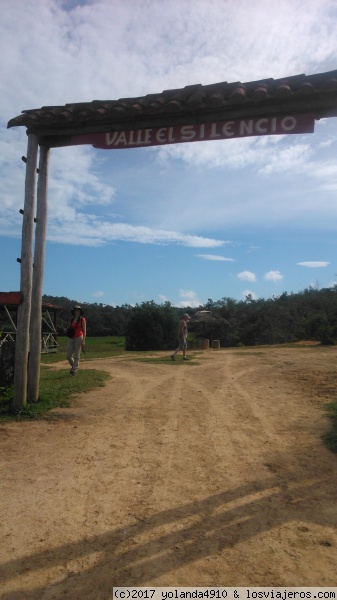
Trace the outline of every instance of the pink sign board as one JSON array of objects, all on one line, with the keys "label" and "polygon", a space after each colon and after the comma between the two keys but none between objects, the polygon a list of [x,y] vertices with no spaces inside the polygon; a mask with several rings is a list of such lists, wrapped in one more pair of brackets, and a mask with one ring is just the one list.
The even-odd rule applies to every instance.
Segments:
[{"label": "pink sign board", "polygon": [[163,145],[190,142],[220,140],[257,136],[299,134],[310,133],[314,132],[314,115],[306,114],[272,117],[261,117],[252,119],[230,120],[211,122],[199,124],[171,126],[164,127],[115,131],[72,136],[70,145],[90,144],[96,148],[107,149],[122,149]]}]

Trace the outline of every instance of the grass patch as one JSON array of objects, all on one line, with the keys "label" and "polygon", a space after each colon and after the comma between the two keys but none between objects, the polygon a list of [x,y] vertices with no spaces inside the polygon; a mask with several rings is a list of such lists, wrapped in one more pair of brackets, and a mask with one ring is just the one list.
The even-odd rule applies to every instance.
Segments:
[{"label": "grass patch", "polygon": [[[108,358],[125,354],[125,336],[108,336],[104,337],[86,337],[85,354],[81,355],[83,359],[87,360],[99,358]],[[65,358],[66,348],[68,337],[59,337],[58,340],[59,347],[58,348],[58,352],[41,355],[41,363],[46,364],[52,364],[64,359]]]},{"label": "grass patch", "polygon": [[15,411],[12,406],[13,400],[13,388],[8,388],[4,390],[0,390],[0,422],[12,420],[27,420],[40,418],[45,416],[52,408],[69,406],[69,400],[73,395],[87,392],[99,387],[103,387],[109,376],[107,372],[90,369],[80,370],[76,378],[70,377],[68,369],[55,371],[47,367],[42,366],[41,371],[39,394],[39,401],[35,403],[28,403],[25,407]]},{"label": "grass patch", "polygon": [[330,417],[332,425],[331,429],[323,435],[323,439],[326,445],[332,452],[337,454],[337,401],[327,404],[325,408],[326,408],[329,417]]}]

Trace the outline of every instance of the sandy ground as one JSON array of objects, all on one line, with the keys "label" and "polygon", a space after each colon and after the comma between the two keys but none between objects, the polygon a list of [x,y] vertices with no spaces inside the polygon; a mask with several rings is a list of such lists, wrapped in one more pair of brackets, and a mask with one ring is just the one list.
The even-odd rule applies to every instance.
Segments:
[{"label": "sandy ground", "polygon": [[[81,368],[105,369],[112,376],[104,389],[76,397],[69,408],[55,410],[53,419],[0,425],[1,496],[0,501],[0,597],[7,600],[110,599],[113,586],[337,586],[337,456],[327,450],[320,437],[331,425],[323,409],[326,402],[337,397],[337,348],[307,347],[294,348],[271,347],[194,352],[194,361],[162,364],[147,363],[129,356],[81,363]],[[55,365],[69,377],[65,361]]]}]

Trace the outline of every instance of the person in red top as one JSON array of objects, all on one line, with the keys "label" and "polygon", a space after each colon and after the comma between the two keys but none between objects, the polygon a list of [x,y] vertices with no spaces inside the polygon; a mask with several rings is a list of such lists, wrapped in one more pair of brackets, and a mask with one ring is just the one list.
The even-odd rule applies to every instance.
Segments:
[{"label": "person in red top", "polygon": [[79,367],[81,350],[84,349],[86,337],[86,320],[83,316],[83,311],[81,306],[75,306],[71,311],[73,318],[71,319],[70,328],[74,329],[74,333],[72,337],[68,339],[66,351],[66,358],[71,366],[70,375],[75,376]]}]

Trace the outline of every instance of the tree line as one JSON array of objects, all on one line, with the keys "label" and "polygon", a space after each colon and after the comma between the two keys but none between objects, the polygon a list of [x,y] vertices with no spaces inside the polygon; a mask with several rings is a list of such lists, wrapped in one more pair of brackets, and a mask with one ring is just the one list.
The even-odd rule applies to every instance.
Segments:
[{"label": "tree line", "polygon": [[[86,303],[82,304],[87,320],[88,336],[126,336],[126,349],[140,350],[173,348],[177,341],[177,325],[184,312],[188,312],[191,317],[188,329],[197,337],[219,339],[222,347],[249,346],[269,344],[289,343],[304,340],[317,340],[324,344],[334,344],[337,340],[337,285],[330,288],[318,289],[310,287],[298,293],[283,293],[279,296],[268,299],[255,299],[249,294],[242,302],[229,297],[214,301],[210,298],[206,304],[195,307],[177,308],[168,302],[159,305],[150,300],[134,306],[124,305],[115,307],[96,303]],[[61,335],[68,325],[71,315],[70,310],[77,302],[65,298],[44,295],[43,302],[59,306],[58,317],[58,330]],[[199,311],[210,311],[213,318],[209,323],[205,322],[202,327],[192,319]]]}]

